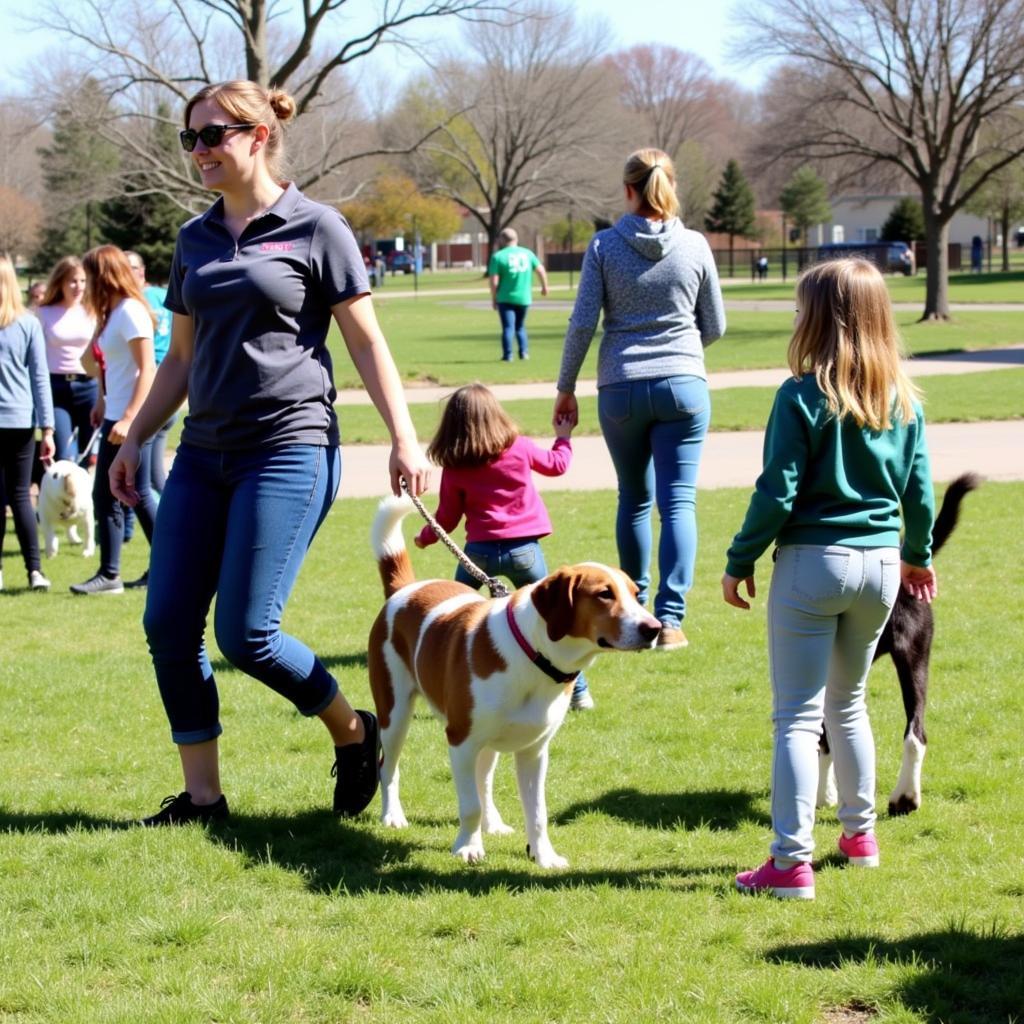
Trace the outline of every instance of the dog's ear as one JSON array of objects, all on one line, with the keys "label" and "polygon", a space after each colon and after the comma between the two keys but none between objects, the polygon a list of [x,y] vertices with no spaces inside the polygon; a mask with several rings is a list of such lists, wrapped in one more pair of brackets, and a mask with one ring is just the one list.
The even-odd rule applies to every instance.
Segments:
[{"label": "dog's ear", "polygon": [[571,572],[568,567],[563,566],[540,582],[532,591],[532,600],[539,613],[547,624],[547,632],[550,640],[556,642],[568,635],[573,624],[575,611],[574,602],[575,592],[580,579],[579,574]]}]

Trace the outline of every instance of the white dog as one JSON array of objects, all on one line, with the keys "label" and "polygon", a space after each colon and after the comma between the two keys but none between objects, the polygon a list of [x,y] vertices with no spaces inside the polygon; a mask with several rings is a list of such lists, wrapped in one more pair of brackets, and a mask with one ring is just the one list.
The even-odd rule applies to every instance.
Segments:
[{"label": "white dog", "polygon": [[92,479],[87,471],[71,460],[61,460],[54,463],[43,476],[40,485],[37,510],[45,541],[45,553],[48,558],[57,555],[59,544],[56,532],[59,523],[67,524],[69,544],[84,544],[82,556],[91,557],[95,551],[92,493]]}]

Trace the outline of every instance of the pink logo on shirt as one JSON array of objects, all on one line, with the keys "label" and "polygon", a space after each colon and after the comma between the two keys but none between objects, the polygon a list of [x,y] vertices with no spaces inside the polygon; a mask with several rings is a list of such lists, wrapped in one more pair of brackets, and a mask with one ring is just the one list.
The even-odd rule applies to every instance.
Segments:
[{"label": "pink logo on shirt", "polygon": [[291,242],[263,242],[260,247],[260,252],[287,252],[294,250],[294,244]]}]

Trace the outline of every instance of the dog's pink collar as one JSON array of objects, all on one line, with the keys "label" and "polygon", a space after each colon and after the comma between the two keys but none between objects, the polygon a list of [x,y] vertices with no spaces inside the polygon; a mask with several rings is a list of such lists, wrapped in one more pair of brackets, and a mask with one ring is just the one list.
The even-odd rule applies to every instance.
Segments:
[{"label": "dog's pink collar", "polygon": [[566,673],[558,669],[544,656],[532,647],[518,626],[513,613],[513,601],[509,599],[506,606],[506,617],[511,631],[519,646],[530,661],[539,669],[557,683],[561,684],[575,681],[580,672]]}]

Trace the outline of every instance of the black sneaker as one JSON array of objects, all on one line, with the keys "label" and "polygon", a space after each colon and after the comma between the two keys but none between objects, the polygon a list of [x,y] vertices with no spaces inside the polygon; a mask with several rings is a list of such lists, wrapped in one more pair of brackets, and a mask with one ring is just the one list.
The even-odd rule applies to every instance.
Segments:
[{"label": "black sneaker", "polygon": [[148,569],[137,579],[124,584],[124,589],[146,589],[148,586]]},{"label": "black sneaker", "polygon": [[336,760],[331,772],[336,779],[333,802],[334,814],[349,817],[357,815],[369,805],[378,788],[380,743],[377,718],[368,711],[356,710],[364,724],[365,736],[363,741],[335,748]]},{"label": "black sneaker", "polygon": [[77,595],[108,594],[119,594],[124,592],[124,585],[120,577],[111,578],[98,573],[83,583],[70,586],[70,591]]},{"label": "black sneaker", "polygon": [[208,805],[193,805],[190,793],[186,791],[174,796],[168,796],[162,802],[160,812],[140,820],[143,826],[150,827],[185,824],[196,822],[204,823],[226,820],[229,816],[229,810],[225,795],[221,795],[217,801]]}]

